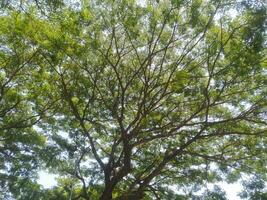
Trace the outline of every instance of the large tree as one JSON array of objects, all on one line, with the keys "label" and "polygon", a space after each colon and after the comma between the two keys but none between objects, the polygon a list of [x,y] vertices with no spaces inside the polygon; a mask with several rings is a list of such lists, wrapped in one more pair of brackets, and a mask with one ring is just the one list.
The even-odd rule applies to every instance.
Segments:
[{"label": "large tree", "polygon": [[[9,17],[1,15],[0,26],[0,85],[0,199],[9,199],[11,194],[20,196],[22,186],[31,184],[32,180],[37,178],[36,173],[40,165],[38,163],[38,153],[45,143],[45,139],[44,135],[39,134],[36,128],[45,114],[55,103],[53,99],[45,102],[38,103],[37,93],[37,89],[39,89],[37,76],[31,76],[38,73],[35,64],[40,54],[38,47],[29,45],[24,37],[23,27],[18,18],[18,13],[13,12]],[[11,18],[15,20],[10,21]]]},{"label": "large tree", "polygon": [[[266,174],[267,92],[265,36],[266,32],[266,9],[263,1],[195,0],[177,0],[141,1],[129,0],[111,1],[42,1],[37,0],[28,2],[8,1],[3,3],[0,27],[1,49],[0,88],[2,92],[0,102],[0,134],[1,139],[0,155],[11,152],[14,156],[2,162],[22,162],[22,169],[29,165],[28,153],[23,154],[23,148],[29,148],[28,152],[38,155],[36,161],[45,168],[61,176],[58,187],[47,191],[39,192],[40,186],[32,184],[25,193],[36,193],[31,199],[188,199],[194,190],[205,187],[206,183],[214,183],[221,180],[236,181],[243,173]],[[41,142],[42,136],[47,139],[41,150],[34,147]],[[177,195],[174,190],[186,191],[184,195]],[[220,191],[214,198],[225,199]],[[17,199],[28,198],[15,193]],[[7,169],[3,169],[7,174],[9,163],[4,163]],[[29,166],[28,172],[35,167]]]}]

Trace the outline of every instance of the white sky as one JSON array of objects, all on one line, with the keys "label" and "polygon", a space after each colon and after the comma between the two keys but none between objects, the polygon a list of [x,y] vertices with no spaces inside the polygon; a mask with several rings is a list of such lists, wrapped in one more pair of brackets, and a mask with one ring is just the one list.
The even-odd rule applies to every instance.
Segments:
[{"label": "white sky", "polygon": [[[236,195],[240,192],[241,192],[242,188],[242,187],[240,184],[240,183],[229,184],[225,182],[222,182],[218,184],[223,189],[224,189],[227,195],[227,198],[230,200],[240,200],[239,196]],[[58,176],[51,174],[45,171],[41,171],[40,170],[39,175],[38,183],[44,186],[44,188],[50,188],[56,185],[57,185],[56,177]]]}]

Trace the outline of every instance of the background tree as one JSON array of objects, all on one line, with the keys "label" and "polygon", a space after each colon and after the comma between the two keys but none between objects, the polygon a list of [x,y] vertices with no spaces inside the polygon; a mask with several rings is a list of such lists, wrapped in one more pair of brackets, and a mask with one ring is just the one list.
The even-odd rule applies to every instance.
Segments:
[{"label": "background tree", "polygon": [[238,195],[243,199],[247,199],[254,200],[254,199],[261,200],[267,199],[267,195],[266,191],[264,178],[263,176],[255,175],[254,176],[247,180],[242,181],[242,184],[244,187],[243,191]]},{"label": "background tree", "polygon": [[[23,189],[35,184],[31,181],[36,179],[39,165],[38,153],[46,140],[45,135],[41,135],[36,127],[40,124],[40,119],[44,119],[45,115],[49,116],[48,111],[54,103],[49,100],[45,102],[40,102],[38,98],[38,92],[40,88],[40,78],[43,78],[38,70],[36,70],[36,62],[39,58],[39,48],[28,43],[24,36],[26,30],[23,21],[19,16],[19,12],[12,12],[9,17],[2,15],[0,25],[0,45],[0,111],[0,186],[0,199],[9,199],[12,193],[18,199],[27,199],[31,197],[30,193],[24,198],[22,193]],[[12,22],[9,18],[13,18]]]},{"label": "background tree", "polygon": [[[265,38],[266,9],[261,1],[181,1],[135,1],[131,0],[113,1],[95,1],[65,4],[62,0],[55,8],[47,0],[43,4],[37,1],[23,5],[9,4],[1,18],[4,30],[1,34],[10,36],[9,28],[25,43],[13,43],[7,39],[3,39],[5,46],[13,45],[17,49],[24,47],[38,50],[38,55],[24,72],[30,76],[22,76],[28,84],[20,81],[20,86],[28,90],[33,89],[35,96],[30,100],[33,113],[40,113],[40,107],[45,116],[38,125],[39,130],[44,132],[47,140],[46,144],[39,156],[44,163],[45,167],[62,176],[61,182],[62,186],[53,190],[52,194],[64,190],[62,198],[75,199],[169,199],[173,187],[193,192],[209,182],[216,182],[226,178],[229,182],[238,180],[241,172],[262,174],[266,172],[266,94],[266,58],[264,50]],[[20,109],[23,114],[28,112]],[[48,105],[50,109],[43,109]]]}]

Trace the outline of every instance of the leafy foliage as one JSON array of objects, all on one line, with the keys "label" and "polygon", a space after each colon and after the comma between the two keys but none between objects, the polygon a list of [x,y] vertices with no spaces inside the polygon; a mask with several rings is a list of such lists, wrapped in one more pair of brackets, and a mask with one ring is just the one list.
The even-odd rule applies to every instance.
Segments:
[{"label": "leafy foliage", "polygon": [[264,177],[259,175],[254,175],[253,177],[248,180],[243,181],[244,190],[238,195],[243,199],[258,200],[263,200],[267,198],[267,194],[266,191],[263,191],[267,188],[265,188],[265,184]]},{"label": "leafy foliage", "polygon": [[[17,199],[110,199],[187,199],[208,183],[215,183],[224,179],[230,182],[238,180],[243,173],[266,174],[267,95],[266,84],[266,9],[261,1],[166,0],[160,1],[112,0],[71,2],[59,1],[40,1],[36,0],[21,4],[16,1],[9,1],[3,6],[0,18],[0,63],[0,145],[2,186],[9,189],[2,192],[5,196],[12,196]],[[36,171],[41,168],[45,168],[59,175],[58,185],[51,189],[44,189],[35,182]],[[225,194],[218,187],[213,191],[206,191],[201,198],[208,199],[225,199]],[[184,195],[177,194],[172,187],[187,191]]]}]

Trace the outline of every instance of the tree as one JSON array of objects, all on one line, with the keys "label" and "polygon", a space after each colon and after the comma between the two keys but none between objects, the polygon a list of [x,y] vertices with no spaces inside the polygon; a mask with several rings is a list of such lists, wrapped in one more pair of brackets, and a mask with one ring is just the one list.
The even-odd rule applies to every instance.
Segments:
[{"label": "tree", "polygon": [[265,186],[265,182],[263,178],[265,178],[258,175],[255,175],[248,180],[243,181],[244,190],[238,195],[243,199],[258,200],[263,200],[267,199],[267,194],[265,190],[264,192]]},{"label": "tree", "polygon": [[214,190],[206,190],[203,194],[203,195],[199,197],[198,196],[194,197],[193,195],[193,199],[198,200],[227,200],[226,195],[226,194],[221,188],[216,185],[215,185],[213,189]]},{"label": "tree", "polygon": [[[13,12],[11,17],[13,21],[9,20],[7,16],[1,16],[0,29],[1,40],[0,55],[0,142],[0,199],[9,199],[11,193],[19,198],[22,188],[31,185],[31,180],[37,178],[37,171],[39,166],[38,157],[38,153],[46,140],[45,135],[41,135],[36,128],[48,111],[56,103],[49,100],[45,102],[39,102],[37,91],[39,88],[40,76],[38,79],[38,72],[35,66],[40,54],[38,47],[29,45],[24,37],[24,33],[23,24],[18,17],[19,13]],[[30,197],[29,195],[26,199]]]},{"label": "tree", "polygon": [[[28,129],[13,129],[26,131],[31,141],[36,141],[28,131],[30,130],[46,137],[46,142],[38,154],[39,164],[62,176],[59,186],[50,191],[53,198],[80,199],[152,199],[187,198],[172,191],[173,187],[194,191],[209,182],[220,181],[226,174],[228,182],[238,180],[242,172],[249,173],[264,174],[266,159],[267,108],[265,35],[266,9],[261,1],[166,0],[162,1],[136,1],[132,0],[112,1],[83,1],[79,3],[65,3],[61,1],[37,1],[22,4],[14,3],[6,4],[1,15],[1,52],[4,63],[11,49],[20,51],[9,58],[13,62],[20,58],[20,63],[29,63],[22,68],[19,83],[9,86],[18,88],[20,95],[26,95],[25,102],[29,107],[17,107],[15,113],[27,120],[28,113],[39,116],[38,124],[31,122]],[[28,138],[22,133],[17,132],[16,138]],[[19,65],[9,64],[5,69],[10,70]],[[24,146],[31,147],[28,141],[21,140]],[[13,118],[18,125],[20,119]],[[10,144],[16,144],[15,138]],[[9,128],[7,134],[12,135]],[[43,199],[53,199],[47,196]],[[4,125],[9,123],[2,120]]]}]

